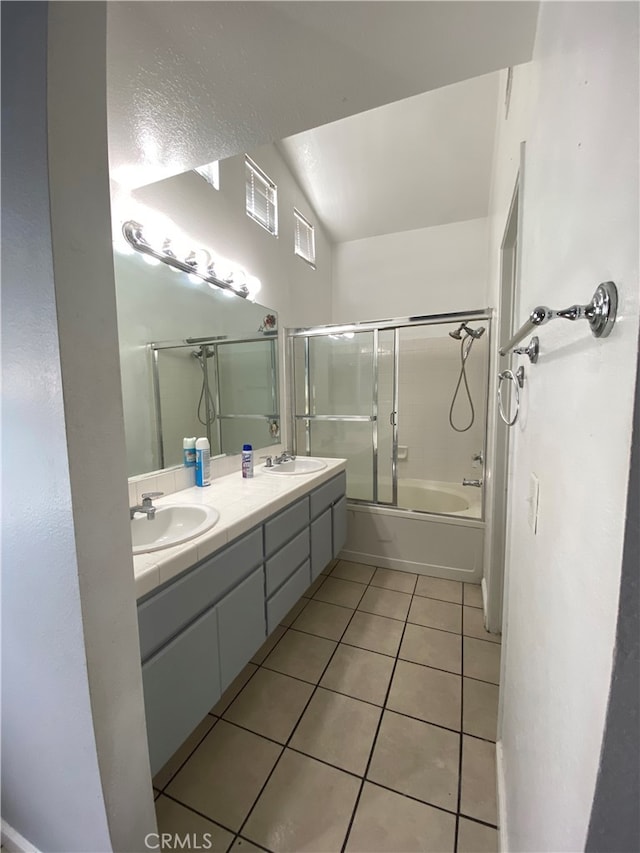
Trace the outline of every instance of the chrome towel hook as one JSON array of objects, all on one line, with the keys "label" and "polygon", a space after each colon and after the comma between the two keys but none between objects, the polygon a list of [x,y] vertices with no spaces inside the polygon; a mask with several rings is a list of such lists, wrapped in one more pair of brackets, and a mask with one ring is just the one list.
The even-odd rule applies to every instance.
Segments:
[{"label": "chrome towel hook", "polygon": [[[500,416],[505,424],[510,427],[516,423],[519,414],[520,404],[520,390],[524,385],[525,373],[522,365],[515,373],[509,369],[502,371],[498,374],[498,387],[497,391],[498,397],[498,408]],[[504,412],[502,397],[502,384],[504,380],[508,380],[513,383],[516,403],[515,412],[512,418],[507,417]]]}]

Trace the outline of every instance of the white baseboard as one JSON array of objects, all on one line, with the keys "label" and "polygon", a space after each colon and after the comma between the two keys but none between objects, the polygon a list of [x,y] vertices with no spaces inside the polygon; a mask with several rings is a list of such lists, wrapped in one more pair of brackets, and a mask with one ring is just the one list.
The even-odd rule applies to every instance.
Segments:
[{"label": "white baseboard", "polygon": [[376,554],[371,554],[345,549],[339,553],[338,558],[344,560],[360,563],[367,565],[420,574],[433,577],[469,583],[476,583],[477,571],[468,570],[426,563],[419,563],[412,561],[386,557]]},{"label": "white baseboard", "polygon": [[496,742],[496,766],[497,784],[499,839],[499,849],[500,853],[508,853],[509,849],[507,816],[506,809],[506,800],[503,753],[501,741]]},{"label": "white baseboard", "polygon": [[1,838],[3,847],[12,853],[39,853],[38,849],[26,839],[3,819],[1,822]]}]

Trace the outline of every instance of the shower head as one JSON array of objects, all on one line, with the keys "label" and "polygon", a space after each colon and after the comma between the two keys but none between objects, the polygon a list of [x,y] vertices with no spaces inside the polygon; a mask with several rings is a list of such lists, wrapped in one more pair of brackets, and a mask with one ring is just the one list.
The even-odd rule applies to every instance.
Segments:
[{"label": "shower head", "polygon": [[474,330],[469,327],[465,325],[464,327],[467,334],[476,339],[480,338],[485,332],[485,327],[480,327]]},{"label": "shower head", "polygon": [[449,332],[449,336],[457,340],[462,340],[462,331],[467,335],[475,339],[481,338],[485,331],[485,327],[480,327],[477,329],[473,329],[463,322],[456,330]]},{"label": "shower head", "polygon": [[214,352],[213,348],[205,347],[207,346],[200,346],[200,348],[191,352],[191,356],[199,360],[201,360],[203,356],[203,349],[206,354],[206,358],[210,358],[214,356]]}]

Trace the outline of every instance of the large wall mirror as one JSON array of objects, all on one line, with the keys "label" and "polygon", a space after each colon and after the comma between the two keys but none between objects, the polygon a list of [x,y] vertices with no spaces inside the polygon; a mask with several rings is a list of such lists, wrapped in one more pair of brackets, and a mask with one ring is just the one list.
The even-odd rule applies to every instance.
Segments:
[{"label": "large wall mirror", "polygon": [[114,259],[128,472],[131,476],[181,464],[183,437],[208,436],[212,455],[238,453],[245,442],[259,448],[279,442],[280,423],[278,391],[277,320],[274,311],[165,264],[123,245],[114,252]]}]

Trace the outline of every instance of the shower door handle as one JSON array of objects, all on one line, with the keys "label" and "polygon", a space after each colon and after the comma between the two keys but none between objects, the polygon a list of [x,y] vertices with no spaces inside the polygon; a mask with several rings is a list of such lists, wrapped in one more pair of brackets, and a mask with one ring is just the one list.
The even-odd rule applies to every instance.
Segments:
[{"label": "shower door handle", "polygon": [[396,426],[397,424],[396,417],[397,413],[396,411],[392,411],[389,417],[389,421],[391,426]]}]

